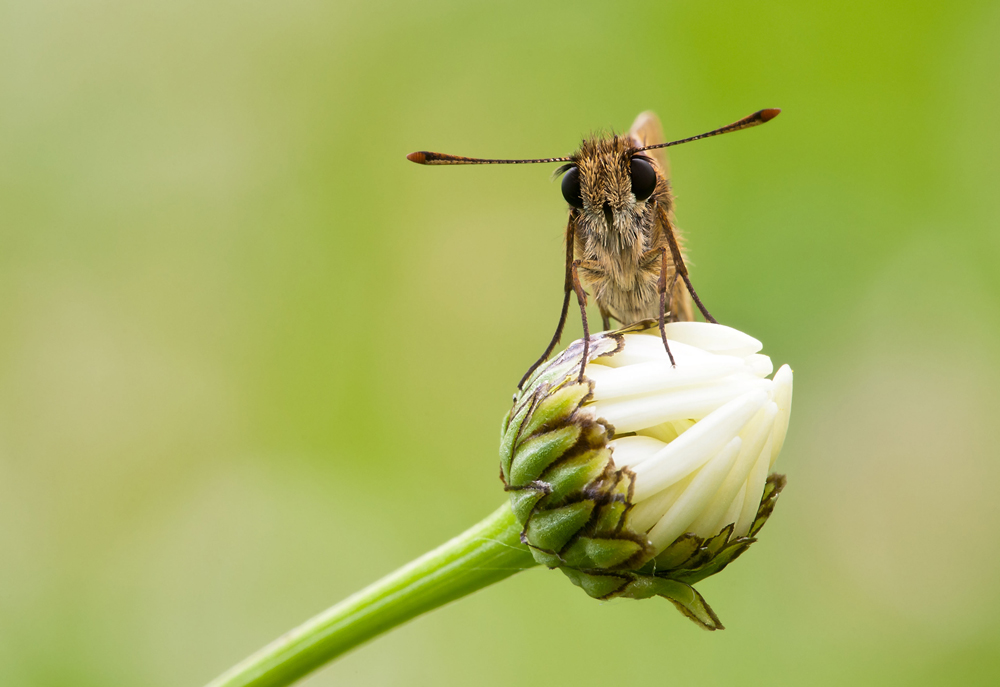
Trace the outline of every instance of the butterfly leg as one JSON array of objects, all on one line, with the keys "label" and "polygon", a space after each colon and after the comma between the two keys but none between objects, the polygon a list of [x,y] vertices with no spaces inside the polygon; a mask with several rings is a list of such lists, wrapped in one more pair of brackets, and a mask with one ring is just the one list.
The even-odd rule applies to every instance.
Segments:
[{"label": "butterfly leg", "polygon": [[574,216],[571,215],[566,231],[566,257],[564,291],[564,297],[559,321],[555,332],[550,342],[542,355],[533,363],[520,380],[517,387],[519,391],[533,372],[547,359],[559,342],[566,323],[571,293],[574,287],[573,249],[574,235]]},{"label": "butterfly leg", "polygon": [[[677,367],[671,351],[669,345],[665,330],[665,324],[668,287],[667,280],[668,262],[667,249],[661,247],[661,268],[658,283],[658,289],[660,301],[658,313],[658,322],[661,338],[672,367]],[[670,292],[676,279],[677,270],[675,270],[674,278],[671,282]]]},{"label": "butterfly leg", "polygon": [[586,295],[581,285],[577,271],[581,261],[577,260],[572,263],[572,268],[571,272],[573,289],[576,294],[581,314],[583,330],[583,353],[578,380],[581,384],[584,380],[584,372],[589,356],[589,327],[586,309],[587,300]]},{"label": "butterfly leg", "polygon": [[657,207],[661,217],[661,222],[672,255],[675,268],[680,275],[684,282],[695,303],[707,321],[711,323],[717,323],[717,320],[709,313],[697,294],[691,282],[675,235],[667,213],[662,207]]}]

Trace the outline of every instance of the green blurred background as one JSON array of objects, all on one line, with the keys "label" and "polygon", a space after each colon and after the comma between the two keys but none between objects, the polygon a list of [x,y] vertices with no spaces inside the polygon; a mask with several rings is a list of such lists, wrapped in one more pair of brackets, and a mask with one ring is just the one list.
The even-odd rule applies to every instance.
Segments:
[{"label": "green blurred background", "polygon": [[314,675],[308,685],[549,685],[553,684],[992,685],[1000,681],[1000,560],[997,450],[1000,307],[1000,6],[995,3],[670,2],[571,3],[365,2],[20,2],[0,2],[0,681],[3,685],[199,685],[294,625],[478,520],[503,500],[496,459],[498,426],[518,377],[548,341],[560,307],[564,205],[551,167],[420,168],[403,159],[415,148],[510,158],[569,154],[590,130],[626,128],[641,109],[658,111],[671,138],[697,134],[765,107],[783,107],[783,115],[763,128],[672,149],[679,224],[688,234],[695,284],[717,317],[764,340],[766,353],[796,369],[794,419],[779,467],[790,483],[760,543],[726,573],[699,585],[729,629],[701,633],[664,601],[595,603],[556,572],[535,569],[401,628]]}]

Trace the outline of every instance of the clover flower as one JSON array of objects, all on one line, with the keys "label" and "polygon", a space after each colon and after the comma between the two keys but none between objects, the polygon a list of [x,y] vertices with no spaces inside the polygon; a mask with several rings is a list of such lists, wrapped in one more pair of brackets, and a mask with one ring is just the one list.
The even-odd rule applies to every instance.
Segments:
[{"label": "clover flower", "polygon": [[676,365],[671,365],[654,323],[650,321],[591,337],[584,382],[578,382],[583,346],[579,340],[531,376],[502,426],[501,476],[510,495],[513,513],[522,526],[521,541],[529,546],[537,563],[560,569],[591,596],[599,598],[664,596],[703,628],[720,630],[723,625],[692,584],[721,570],[749,547],[772,511],[785,477],[769,474],[785,440],[791,406],[792,372],[786,364],[770,379],[773,367],[758,340],[724,325],[689,322],[667,324],[666,331]]}]

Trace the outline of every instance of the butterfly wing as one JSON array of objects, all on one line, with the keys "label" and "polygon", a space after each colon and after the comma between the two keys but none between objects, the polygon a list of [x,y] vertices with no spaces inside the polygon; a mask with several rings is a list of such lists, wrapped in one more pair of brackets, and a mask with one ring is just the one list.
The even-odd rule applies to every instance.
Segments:
[{"label": "butterfly wing", "polygon": [[[628,133],[638,148],[665,142],[662,127],[656,114],[650,111],[645,111],[638,115]],[[662,148],[644,153],[656,162],[664,176],[669,179],[670,172],[668,158],[666,149]]]}]

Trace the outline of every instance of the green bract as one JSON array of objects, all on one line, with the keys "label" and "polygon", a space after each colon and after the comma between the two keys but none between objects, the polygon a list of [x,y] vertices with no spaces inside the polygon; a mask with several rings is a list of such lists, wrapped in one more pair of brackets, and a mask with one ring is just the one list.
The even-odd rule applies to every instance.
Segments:
[{"label": "green bract", "polygon": [[791,371],[785,366],[769,380],[772,367],[755,339],[725,326],[697,323],[673,323],[666,328],[677,365],[671,367],[653,322],[646,322],[592,337],[585,379],[578,381],[583,345],[579,340],[534,373],[517,397],[501,428],[501,473],[514,515],[523,528],[521,538],[540,564],[560,569],[591,596],[599,599],[665,597],[703,628],[714,630],[724,627],[692,584],[721,570],[747,549],[773,510],[784,476],[767,474],[783,444],[791,402]]}]

